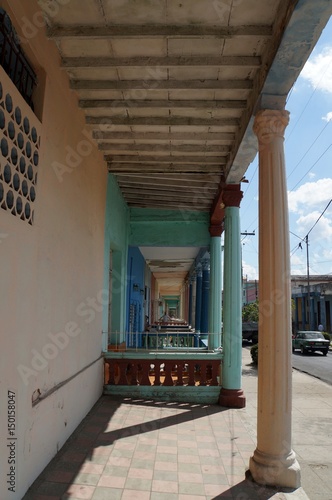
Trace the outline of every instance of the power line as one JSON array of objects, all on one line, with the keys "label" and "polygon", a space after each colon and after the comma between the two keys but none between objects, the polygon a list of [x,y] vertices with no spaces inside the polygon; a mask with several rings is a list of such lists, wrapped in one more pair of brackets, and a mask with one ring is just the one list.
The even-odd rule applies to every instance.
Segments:
[{"label": "power line", "polygon": [[306,236],[309,236],[310,233],[317,224],[328,208],[331,203],[332,203],[332,198],[327,205],[322,213],[321,213],[319,217],[315,223],[309,231]]},{"label": "power line", "polygon": [[295,185],[290,191],[293,191],[301,182],[312,169],[319,161],[327,152],[331,147],[332,145],[332,143],[331,143],[320,156],[316,161],[310,168]]},{"label": "power line", "polygon": [[328,120],[328,121],[323,128],[314,141],[301,158],[287,177],[288,180],[289,178],[300,164],[302,161],[306,156],[317,141],[326,128],[329,124],[331,120]]}]

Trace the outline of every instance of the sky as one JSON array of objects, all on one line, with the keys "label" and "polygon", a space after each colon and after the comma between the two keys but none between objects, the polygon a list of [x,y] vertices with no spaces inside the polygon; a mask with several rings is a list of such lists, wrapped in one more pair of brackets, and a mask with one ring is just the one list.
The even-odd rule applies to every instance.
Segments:
[{"label": "sky", "polygon": [[[319,274],[332,275],[332,201],[325,212],[323,212],[332,198],[332,17],[288,96],[286,108],[290,113],[290,121],[285,133],[285,154],[289,215],[291,270],[291,274],[307,275],[307,255],[305,238],[308,234],[309,271],[310,275]],[[241,185],[244,195],[241,205],[241,232],[255,232],[255,236],[241,236],[242,247],[243,275],[249,279],[258,279],[258,158],[257,155],[244,176],[250,181]]]}]

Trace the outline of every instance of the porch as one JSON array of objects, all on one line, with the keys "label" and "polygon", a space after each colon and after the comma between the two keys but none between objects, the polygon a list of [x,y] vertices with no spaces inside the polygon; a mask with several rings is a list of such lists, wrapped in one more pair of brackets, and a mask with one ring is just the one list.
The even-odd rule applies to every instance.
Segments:
[{"label": "porch", "polygon": [[[108,499],[117,500],[210,500],[218,498],[240,499],[261,499],[282,498],[308,500],[302,488],[294,489],[270,488],[259,485],[246,478],[246,471],[256,443],[257,393],[257,370],[252,367],[248,348],[243,348],[243,384],[247,397],[246,409],[231,409],[214,405],[171,402],[167,403],[139,397],[119,398],[103,396],[87,415],[75,432],[25,495],[23,500],[77,499],[96,500]],[[294,431],[296,438],[295,446],[300,448],[306,423],[306,411],[301,403],[309,390],[312,400],[312,408],[319,403],[323,390],[321,382],[296,371],[293,376],[296,398],[293,403],[293,411],[297,414]],[[312,463],[321,452],[327,454],[332,443],[322,428],[317,437],[317,443],[309,446],[306,453],[302,450],[300,457],[301,464]],[[304,487],[310,491],[310,482],[316,485],[317,495],[309,498],[323,498],[327,491],[327,484],[317,484],[309,470],[304,478]],[[324,393],[331,403],[331,391],[324,387]],[[280,497],[281,491],[288,493]]]},{"label": "porch", "polygon": [[215,342],[210,339],[215,335],[197,333],[184,323],[180,325],[170,324],[159,324],[156,329],[142,333],[112,333],[108,336],[110,340],[108,351],[104,353],[104,394],[113,396],[147,398],[165,402],[176,401],[195,403],[218,404],[221,386],[222,366],[222,349],[209,350],[207,345]]}]

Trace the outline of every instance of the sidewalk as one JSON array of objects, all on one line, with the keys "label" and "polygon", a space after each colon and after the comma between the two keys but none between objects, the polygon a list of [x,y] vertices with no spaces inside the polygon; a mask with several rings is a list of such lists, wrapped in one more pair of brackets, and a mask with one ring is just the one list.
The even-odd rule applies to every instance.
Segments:
[{"label": "sidewalk", "polygon": [[255,449],[257,380],[257,371],[252,367],[249,349],[243,348],[243,385],[247,399],[247,408],[239,410],[231,410],[211,405],[170,404],[148,401],[116,400],[105,397],[101,398],[63,448],[36,481],[23,500],[85,499],[90,500],[201,500],[221,498],[237,500],[297,499],[332,500],[332,387],[318,380],[294,370],[293,375],[293,447],[302,468],[302,488],[292,492],[284,492],[256,485],[244,477],[249,459]]},{"label": "sidewalk", "polygon": [[[293,412],[292,445],[301,468],[302,486],[310,500],[332,500],[332,386],[293,368]],[[247,400],[247,406],[240,416],[250,436],[255,440],[256,436],[256,419],[257,377],[253,375],[253,371],[250,365],[250,356],[249,349],[243,349],[243,386]]]}]

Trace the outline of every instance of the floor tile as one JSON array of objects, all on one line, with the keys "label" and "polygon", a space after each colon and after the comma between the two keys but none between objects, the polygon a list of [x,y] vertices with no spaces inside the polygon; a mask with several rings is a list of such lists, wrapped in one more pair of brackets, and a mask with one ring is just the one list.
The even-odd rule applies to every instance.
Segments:
[{"label": "floor tile", "polygon": [[95,489],[93,486],[79,485],[72,484],[68,489],[62,498],[67,500],[68,499],[72,500],[72,498],[76,498],[84,500],[91,500],[93,496]]},{"label": "floor tile", "polygon": [[171,493],[178,493],[178,483],[176,482],[171,481],[153,480],[152,483],[152,491],[156,492]]},{"label": "floor tile", "polygon": [[105,487],[118,488],[123,489],[125,484],[126,478],[124,477],[119,477],[107,476],[103,475],[100,479],[97,486],[100,487]]},{"label": "floor tile", "polygon": [[102,487],[97,487],[93,495],[91,500],[121,500],[122,493],[121,489],[110,488]]},{"label": "floor tile", "polygon": [[151,480],[139,478],[134,478],[128,477],[126,480],[125,484],[125,488],[128,489],[132,489],[150,491],[152,482]]},{"label": "floor tile", "polygon": [[150,500],[150,492],[137,490],[125,490],[122,495],[121,500]]}]

